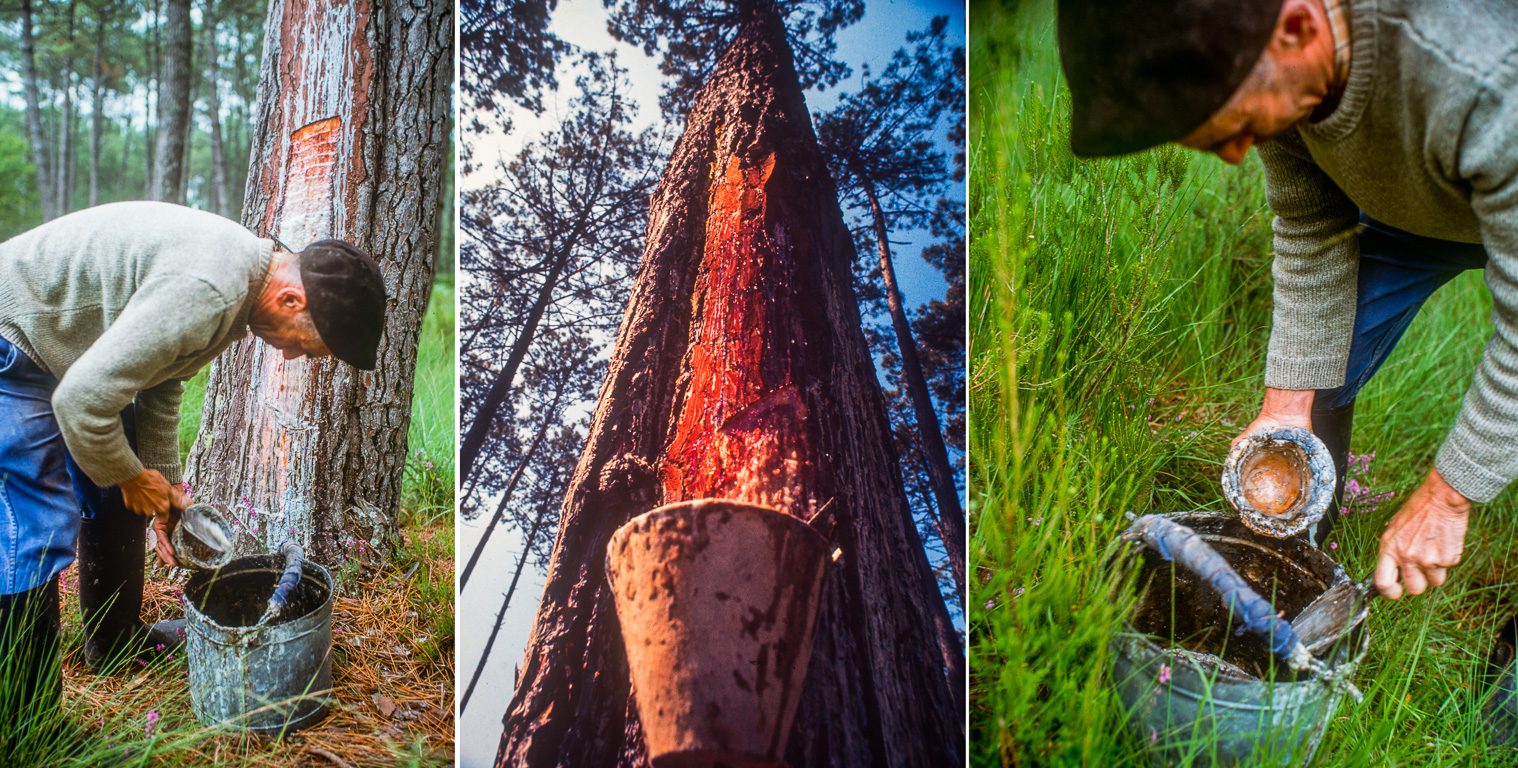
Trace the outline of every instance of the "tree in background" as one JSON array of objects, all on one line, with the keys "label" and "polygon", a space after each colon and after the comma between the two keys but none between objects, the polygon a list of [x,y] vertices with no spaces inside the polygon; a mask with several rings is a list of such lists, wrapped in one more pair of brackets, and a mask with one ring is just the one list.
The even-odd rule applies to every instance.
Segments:
[{"label": "tree in background", "polygon": [[316,561],[333,565],[345,557],[349,543],[364,539],[366,557],[386,557],[394,546],[419,328],[430,291],[446,175],[444,167],[450,125],[453,21],[451,4],[380,2],[273,2],[269,9],[254,151],[243,221],[254,232],[270,233],[297,250],[325,236],[350,240],[372,254],[380,265],[391,300],[375,371],[361,372],[336,361],[287,360],[254,338],[230,348],[211,368],[200,432],[189,461],[190,480],[201,498],[239,500],[240,546],[266,549],[294,537]]},{"label": "tree in background", "polygon": [[801,86],[838,69],[805,55],[807,78],[798,77],[788,41],[799,33],[813,46],[863,5],[795,3],[744,2],[622,3],[613,11],[625,39],[652,46],[666,37],[666,73],[694,78],[713,38],[732,40],[700,91],[666,98],[666,106],[688,99],[690,117],[652,202],[647,244],[583,453],[569,484],[552,561],[518,688],[507,710],[497,763],[501,766],[646,765],[643,738],[603,565],[608,538],[624,521],[661,503],[715,496],[737,497],[805,518],[826,508],[837,518],[836,540],[844,554],[827,583],[810,668],[786,759],[793,766],[860,765],[927,766],[962,762],[962,655],[908,508],[852,286],[853,245],[808,118]]},{"label": "tree in background", "polygon": [[[542,112],[542,90],[556,87],[555,70],[560,60],[572,52],[572,47],[548,31],[550,17],[557,5],[557,0],[506,0],[500,3],[481,0],[460,0],[460,57],[463,76],[460,85],[470,111],[494,112],[499,109],[497,99],[503,97],[537,114]],[[501,131],[508,134],[512,128],[509,118],[502,118]],[[482,125],[470,125],[469,129],[476,132],[486,128]]]},{"label": "tree in background", "polygon": [[190,0],[166,0],[161,74],[157,99],[158,129],[151,199],[183,203],[184,156],[192,112],[191,93],[191,79],[193,43],[193,27],[190,14]]},{"label": "tree in background", "polygon": [[[0,38],[0,66],[19,73],[19,109],[0,105],[0,119],[16,114],[15,136],[22,137],[31,205],[15,207],[19,215],[0,218],[0,240],[79,207],[153,196],[159,154],[158,103],[167,111],[171,102],[155,100],[159,84],[169,84],[159,69],[171,63],[163,54],[166,19],[164,0],[76,0],[46,4],[28,0],[0,10],[0,22],[9,23],[11,41]],[[248,158],[250,105],[255,100],[266,3],[262,0],[200,0],[200,22],[189,14],[195,66],[190,69],[180,179],[175,191],[184,203],[238,218]],[[219,148],[222,160],[212,158]]]},{"label": "tree in background", "polygon": [[631,273],[646,220],[648,194],[653,185],[657,142],[651,132],[635,134],[625,129],[634,108],[625,96],[626,77],[612,57],[585,56],[586,73],[577,80],[582,94],[570,103],[571,115],[550,136],[526,146],[513,162],[501,164],[499,183],[467,194],[463,205],[464,262],[476,280],[464,293],[466,341],[462,347],[460,477],[462,499],[474,499],[480,455],[491,433],[510,428],[500,419],[519,370],[552,308],[559,328],[575,327],[588,337],[609,327],[626,297],[625,278]]},{"label": "tree in background", "polygon": [[[943,542],[959,596],[965,588],[965,518],[936,408],[897,281],[890,248],[890,230],[897,228],[920,228],[929,222],[949,180],[964,178],[952,170],[946,154],[936,149],[938,135],[946,123],[963,127],[963,49],[946,45],[947,16],[938,16],[927,30],[907,34],[909,49],[899,49],[878,77],[866,77],[861,89],[843,99],[839,106],[818,120],[817,134],[845,204],[865,211],[871,236],[863,239],[878,254],[874,274],[878,275],[895,338],[895,361],[915,419],[916,437],[902,446],[909,467],[924,469],[934,501],[939,538]],[[963,273],[961,249],[959,272]]]}]

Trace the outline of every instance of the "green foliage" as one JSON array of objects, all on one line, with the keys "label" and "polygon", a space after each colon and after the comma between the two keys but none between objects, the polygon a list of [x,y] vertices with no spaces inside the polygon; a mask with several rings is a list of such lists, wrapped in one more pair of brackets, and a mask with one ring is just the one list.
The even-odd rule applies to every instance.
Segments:
[{"label": "green foliage", "polygon": [[402,491],[403,507],[453,510],[454,467],[453,463],[454,429],[453,413],[454,381],[454,336],[455,318],[452,274],[438,276],[423,324],[419,343],[417,367],[413,390],[412,413],[408,437],[411,453],[406,465]]},{"label": "green foliage", "polygon": [[[1061,81],[1048,2],[1011,10],[988,2],[971,10],[970,283],[970,552],[971,752],[973,765],[1142,766],[1145,742],[1130,735],[1110,681],[1110,641],[1133,602],[1131,575],[1106,565],[1129,513],[1225,509],[1216,477],[1230,440],[1258,411],[1269,318],[1269,217],[1257,160],[1235,169],[1170,147],[1112,160],[1080,161],[1068,153],[1068,94]],[[1370,621],[1371,648],[1356,680],[1367,699],[1342,704],[1320,747],[1317,766],[1496,765],[1510,763],[1512,752],[1487,750],[1479,700],[1481,667],[1510,585],[1513,497],[1510,492],[1473,514],[1466,557],[1448,585],[1425,596],[1375,604]],[[1390,503],[1352,513],[1336,531],[1331,552],[1354,576],[1370,573],[1384,523],[1425,473],[1455,413],[1487,334],[1490,305],[1478,275],[1465,275],[1436,295],[1359,402],[1354,451],[1379,457],[1356,477],[1396,496]]]}]

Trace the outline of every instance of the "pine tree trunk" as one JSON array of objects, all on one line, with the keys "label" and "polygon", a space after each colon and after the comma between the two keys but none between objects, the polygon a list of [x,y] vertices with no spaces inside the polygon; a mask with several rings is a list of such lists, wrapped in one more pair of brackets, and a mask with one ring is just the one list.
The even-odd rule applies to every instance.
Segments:
[{"label": "pine tree trunk", "polygon": [[74,67],[73,46],[75,34],[76,0],[70,0],[67,9],[67,33],[64,42],[68,51],[63,72],[63,99],[62,122],[55,170],[54,189],[56,196],[55,209],[60,216],[70,212],[71,198],[75,100],[74,102]]},{"label": "pine tree trunk", "polygon": [[902,376],[913,404],[917,431],[934,496],[940,538],[944,544],[957,590],[961,598],[965,593],[965,560],[966,532],[964,515],[954,480],[941,430],[922,369],[917,348],[895,276],[884,217],[873,185],[864,174],[859,173],[870,208],[887,303],[902,365]]},{"label": "pine tree trunk", "polygon": [[162,17],[160,12],[161,4],[160,0],[153,0],[150,4],[151,11],[150,32],[146,43],[148,70],[150,75],[144,95],[144,145],[145,149],[144,182],[143,195],[145,199],[154,199],[157,167],[156,160],[156,133],[154,119],[153,99],[161,82],[159,65],[161,44]]},{"label": "pine tree trunk", "polygon": [[559,533],[518,688],[506,712],[497,766],[644,766],[648,762],[604,565],[606,542],[622,522],[659,504],[704,497],[734,497],[804,517],[825,507],[838,518],[834,539],[843,553],[828,578],[809,670],[785,760],[794,768],[837,766],[949,766],[962,764],[963,725],[955,692],[963,673],[946,671],[935,617],[948,617],[943,601],[922,579],[929,566],[908,509],[884,409],[852,289],[853,246],[810,122],[781,25],[773,18],[746,25],[700,93],[653,202],[647,244],[583,453],[569,486]]},{"label": "pine tree trunk", "polygon": [[399,1],[287,0],[270,4],[257,119],[243,221],[253,232],[272,234],[297,251],[316,240],[335,236],[356,243],[379,262],[391,298],[376,371],[360,372],[338,361],[283,361],[280,353],[251,338],[234,346],[212,365],[201,429],[188,466],[197,498],[250,507],[259,521],[259,543],[243,539],[239,546],[268,547],[294,537],[318,563],[337,564],[348,540],[365,540],[368,555],[384,557],[396,544],[397,516],[419,332],[432,281],[450,123],[453,24],[451,3],[416,4]]},{"label": "pine tree trunk", "polygon": [[47,145],[42,126],[31,0],[21,0],[21,14],[22,24],[21,41],[23,57],[23,79],[26,108],[26,127],[36,178],[37,193],[40,201],[44,220],[49,221],[57,217],[50,172],[47,160]]},{"label": "pine tree trunk", "polygon": [[222,216],[230,216],[230,197],[228,191],[227,163],[224,150],[220,116],[219,81],[219,64],[216,46],[216,33],[215,0],[206,0],[203,21],[206,32],[206,46],[208,65],[206,80],[208,91],[207,113],[209,117],[211,161],[209,190],[211,203],[210,209]]},{"label": "pine tree trunk", "polygon": [[191,74],[193,43],[193,26],[190,14],[190,0],[167,0],[164,22],[164,37],[158,97],[158,132],[153,181],[152,199],[182,204],[181,183],[184,171],[184,158],[191,117]]},{"label": "pine tree trunk", "polygon": [[104,121],[103,111],[104,105],[103,71],[101,57],[107,20],[97,9],[97,29],[92,71],[93,89],[92,93],[89,171],[89,206],[93,207],[99,204],[101,145],[101,141]]}]

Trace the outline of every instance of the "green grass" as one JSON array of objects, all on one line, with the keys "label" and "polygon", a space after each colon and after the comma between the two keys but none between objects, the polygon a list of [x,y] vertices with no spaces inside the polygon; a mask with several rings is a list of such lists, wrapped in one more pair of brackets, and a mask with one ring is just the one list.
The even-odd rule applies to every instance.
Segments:
[{"label": "green grass", "polygon": [[[971,10],[970,285],[970,537],[971,751],[973,765],[1144,766],[1144,742],[1125,731],[1125,713],[1111,687],[1109,642],[1133,602],[1131,574],[1105,565],[1128,512],[1225,511],[1217,476],[1230,439],[1258,413],[1270,316],[1270,220],[1257,159],[1237,168],[1171,147],[1116,160],[1078,161],[1068,152],[1068,103],[1054,50],[1051,4],[975,3]],[[1479,676],[1497,621],[1508,612],[1514,495],[1510,492],[1474,511],[1464,559],[1444,588],[1372,609],[1370,651],[1355,680],[1367,698],[1342,703],[1320,747],[1317,766],[1437,766],[1510,764],[1516,753],[1488,748],[1479,703]],[[1332,553],[1357,577],[1372,571],[1380,532],[1402,498],[1422,480],[1453,418],[1490,329],[1490,302],[1477,273],[1458,278],[1434,297],[1359,402],[1353,451],[1377,456],[1357,480],[1398,496],[1374,509],[1357,509],[1336,530]]]}]

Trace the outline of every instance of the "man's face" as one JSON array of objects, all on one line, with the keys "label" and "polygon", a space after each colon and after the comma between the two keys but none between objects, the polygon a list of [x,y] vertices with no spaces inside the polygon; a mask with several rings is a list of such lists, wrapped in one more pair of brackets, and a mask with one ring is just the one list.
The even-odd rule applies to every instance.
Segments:
[{"label": "man's face", "polygon": [[299,316],[282,322],[276,321],[265,326],[255,327],[250,324],[250,331],[269,345],[281,351],[285,359],[295,359],[303,356],[315,359],[330,356],[332,353],[320,338],[308,316]]},{"label": "man's face", "polygon": [[1267,54],[1245,82],[1209,120],[1178,142],[1183,146],[1215,154],[1224,161],[1235,165],[1242,162],[1250,147],[1278,136],[1309,117],[1323,96],[1314,89],[1301,87],[1291,68],[1275,66]]}]

